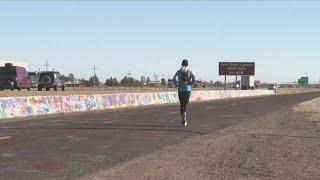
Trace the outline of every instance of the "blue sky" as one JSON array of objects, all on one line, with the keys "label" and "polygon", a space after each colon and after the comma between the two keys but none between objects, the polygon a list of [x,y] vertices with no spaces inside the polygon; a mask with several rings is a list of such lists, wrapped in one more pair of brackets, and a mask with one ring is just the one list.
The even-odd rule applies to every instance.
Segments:
[{"label": "blue sky", "polygon": [[[319,82],[320,74],[319,68],[320,64],[320,2],[311,1],[307,2],[285,1],[281,2],[271,1],[258,2],[252,1],[229,1],[225,2],[213,1],[194,2],[190,1],[162,2],[131,1],[111,2],[77,2],[73,1],[43,2],[35,1],[33,2],[0,2],[0,58],[7,58],[28,61],[31,70],[43,69],[46,58],[51,66],[65,74],[72,72],[77,77],[87,78],[93,74],[93,63],[98,67],[97,74],[101,79],[112,76],[120,78],[130,71],[137,78],[143,75],[152,77],[154,73],[164,77],[172,76],[179,67],[182,58],[188,58],[190,66],[196,76],[204,80],[223,80],[218,75],[218,61],[256,61],[256,79],[268,82],[287,82],[296,81],[299,77],[308,73],[312,81]],[[229,76],[230,82],[234,78]]]}]

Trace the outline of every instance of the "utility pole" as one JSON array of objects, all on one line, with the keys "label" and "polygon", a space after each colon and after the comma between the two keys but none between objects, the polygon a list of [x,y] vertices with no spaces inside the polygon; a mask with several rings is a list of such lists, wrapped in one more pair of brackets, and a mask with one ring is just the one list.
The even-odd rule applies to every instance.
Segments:
[{"label": "utility pole", "polygon": [[[128,71],[128,75],[127,73],[128,77],[129,82],[128,80],[130,91],[131,89],[132,84],[131,81],[131,75],[132,75],[131,71]],[[129,79],[130,79],[130,80],[129,81]]]},{"label": "utility pole", "polygon": [[97,86],[96,85],[96,71],[97,69],[94,63],[93,71],[94,70],[93,83],[93,87]]},{"label": "utility pole", "polygon": [[154,74],[154,80],[155,82],[158,81],[158,76],[155,72]]},{"label": "utility pole", "polygon": [[48,66],[49,68],[50,64],[48,64],[48,60],[46,60],[45,67],[46,67],[46,71],[48,71]]},{"label": "utility pole", "polygon": [[129,70],[127,76],[128,74],[128,78],[132,78],[131,77],[132,74]]}]

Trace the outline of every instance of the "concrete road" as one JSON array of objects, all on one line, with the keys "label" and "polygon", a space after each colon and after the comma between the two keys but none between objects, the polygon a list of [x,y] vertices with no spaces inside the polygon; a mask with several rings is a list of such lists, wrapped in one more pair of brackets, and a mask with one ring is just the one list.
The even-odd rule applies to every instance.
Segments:
[{"label": "concrete road", "polygon": [[179,143],[183,139],[197,135],[211,133],[246,120],[268,114],[310,99],[320,96],[320,92],[310,92],[312,93],[271,96],[199,103],[191,104],[189,108],[189,119],[187,128],[180,125],[180,118],[177,105],[160,106],[135,109],[92,113],[75,115],[62,116],[58,118],[42,118],[34,120],[0,123],[0,179],[70,179],[112,167],[119,163],[124,162],[160,149],[166,146]]}]

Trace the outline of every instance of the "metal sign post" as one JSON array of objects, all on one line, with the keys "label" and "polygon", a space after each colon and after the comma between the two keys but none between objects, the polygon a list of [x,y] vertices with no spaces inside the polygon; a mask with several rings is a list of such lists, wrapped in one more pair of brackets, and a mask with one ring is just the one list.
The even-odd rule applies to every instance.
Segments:
[{"label": "metal sign post", "polygon": [[226,74],[225,76],[225,81],[224,86],[224,90],[226,90],[227,83],[226,82]]},{"label": "metal sign post", "polygon": [[238,79],[236,74],[236,82],[235,87],[236,91],[238,88],[237,85],[238,87],[238,82],[237,78]]}]

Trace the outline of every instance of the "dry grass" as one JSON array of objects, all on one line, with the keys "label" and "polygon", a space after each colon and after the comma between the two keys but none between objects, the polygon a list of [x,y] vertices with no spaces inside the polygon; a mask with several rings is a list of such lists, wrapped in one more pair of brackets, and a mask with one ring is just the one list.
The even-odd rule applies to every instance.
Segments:
[{"label": "dry grass", "polygon": [[320,125],[320,98],[317,98],[310,101],[308,101],[301,103],[294,107],[294,109],[296,112],[309,113],[311,115],[313,122],[314,122],[318,125]]},{"label": "dry grass", "polygon": [[279,88],[279,94],[290,94],[303,93],[307,92],[320,91],[320,89],[316,88]]}]

